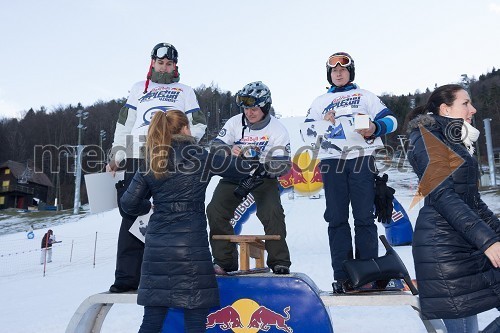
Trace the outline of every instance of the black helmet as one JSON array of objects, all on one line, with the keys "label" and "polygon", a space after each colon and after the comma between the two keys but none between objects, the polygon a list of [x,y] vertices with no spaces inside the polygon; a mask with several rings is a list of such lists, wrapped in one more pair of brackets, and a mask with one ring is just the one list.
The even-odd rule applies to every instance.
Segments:
[{"label": "black helmet", "polygon": [[334,85],[331,78],[331,72],[334,67],[338,65],[344,67],[349,71],[350,75],[349,82],[354,81],[355,75],[355,66],[354,61],[351,56],[347,53],[343,52],[338,52],[331,55],[328,59],[326,63],[327,75],[327,79],[330,84]]},{"label": "black helmet", "polygon": [[153,49],[151,53],[151,58],[154,59],[162,59],[166,58],[173,61],[177,64],[178,58],[178,53],[175,47],[172,45],[168,43],[158,43]]}]

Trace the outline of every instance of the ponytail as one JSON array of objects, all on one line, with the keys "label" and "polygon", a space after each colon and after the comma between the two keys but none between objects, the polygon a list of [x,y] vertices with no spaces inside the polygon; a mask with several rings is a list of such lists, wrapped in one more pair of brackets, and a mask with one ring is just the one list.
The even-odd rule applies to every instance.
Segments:
[{"label": "ponytail", "polygon": [[147,164],[156,179],[160,178],[167,175],[168,159],[171,149],[172,136],[180,133],[185,126],[189,126],[189,121],[187,117],[182,111],[176,110],[171,110],[165,112],[159,111],[155,113],[151,120],[148,131],[146,146],[146,154]]}]

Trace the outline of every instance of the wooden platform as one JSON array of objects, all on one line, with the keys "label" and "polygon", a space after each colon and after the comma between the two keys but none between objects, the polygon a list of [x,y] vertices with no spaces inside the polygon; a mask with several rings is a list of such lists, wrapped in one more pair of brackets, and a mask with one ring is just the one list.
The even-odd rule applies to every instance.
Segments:
[{"label": "wooden platform", "polygon": [[[251,273],[254,271],[261,272],[266,271],[265,264],[265,241],[279,240],[282,238],[278,235],[213,235],[211,239],[218,240],[225,240],[236,243],[240,246],[239,263],[240,270],[238,274]],[[255,269],[250,269],[250,258],[255,259]]]},{"label": "wooden platform", "polygon": [[[331,332],[330,318],[328,314],[328,309],[337,307],[368,306],[376,307],[385,306],[411,306],[420,316],[420,309],[417,297],[408,292],[378,292],[363,294],[334,294],[320,290],[308,276],[302,273],[292,273],[288,275],[277,275],[269,274],[253,274],[249,275],[217,277],[221,296],[221,308],[234,305],[235,300],[249,299],[266,306],[284,316],[283,309],[287,306],[296,306],[311,310],[311,313],[302,314],[300,318],[294,318],[289,321],[285,321],[287,325],[294,328],[294,332]],[[73,315],[66,329],[66,333],[99,333],[110,308],[115,304],[137,304],[137,292],[131,292],[116,294],[105,292],[100,294],[93,295],[84,300]],[[421,318],[428,333],[437,333],[443,324]],[[322,313],[323,325],[320,330],[309,327],[319,320],[311,318]],[[298,325],[306,325],[310,330],[298,327]],[[172,329],[163,332],[178,332],[178,330]],[[142,310],[138,305],[138,312]],[[170,318],[175,312],[169,314]],[[400,331],[405,331],[403,326]]]}]

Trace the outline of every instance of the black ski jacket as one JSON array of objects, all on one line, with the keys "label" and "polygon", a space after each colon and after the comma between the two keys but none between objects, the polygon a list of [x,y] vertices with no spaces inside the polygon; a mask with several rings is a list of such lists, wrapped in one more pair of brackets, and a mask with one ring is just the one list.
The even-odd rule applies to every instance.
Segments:
[{"label": "black ski jacket", "polygon": [[149,221],[145,237],[145,247],[138,293],[138,304],[146,306],[161,306],[192,309],[199,308],[208,308],[219,305],[219,292],[209,248],[205,210],[205,192],[211,176],[217,174],[238,179],[245,178],[250,170],[248,165],[240,159],[223,157],[219,155],[210,154],[201,147],[195,144],[194,138],[180,135],[174,136],[168,162],[169,176],[158,179],[143,170],[137,172],[127,190],[121,198],[121,206],[126,213],[132,215],[141,215],[149,212],[151,205],[149,199],[151,194],[153,198],[154,212]]},{"label": "black ski jacket", "polygon": [[409,161],[420,180],[419,189],[425,197],[424,206],[420,211],[416,223],[413,241],[413,255],[419,292],[422,314],[429,319],[449,319],[466,317],[500,306],[500,270],[493,267],[484,251],[495,242],[500,241],[500,221],[481,199],[478,189],[479,170],[477,161],[470,154],[460,139],[463,120],[447,118],[435,115],[428,114],[419,116],[409,123],[410,141]]}]

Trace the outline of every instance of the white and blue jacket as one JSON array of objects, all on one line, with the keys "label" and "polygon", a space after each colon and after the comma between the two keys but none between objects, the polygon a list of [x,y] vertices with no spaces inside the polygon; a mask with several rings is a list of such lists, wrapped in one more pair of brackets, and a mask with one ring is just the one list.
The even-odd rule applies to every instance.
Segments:
[{"label": "white and blue jacket", "polygon": [[[328,92],[318,97],[313,101],[306,117],[305,122],[309,122],[323,120],[326,113],[333,110],[335,113],[335,125],[333,131],[334,135],[328,136],[328,141],[332,143],[335,149],[327,148],[320,148],[318,158],[323,159],[333,158],[340,159],[350,159],[370,155],[377,149],[384,147],[380,137],[396,130],[397,126],[397,121],[394,115],[376,95],[369,91],[360,88],[356,85],[351,83],[343,87],[331,87]],[[377,128],[374,134],[374,138],[367,139],[355,131],[354,122],[354,116],[358,114],[365,114],[370,116],[370,120],[374,122]]]}]

